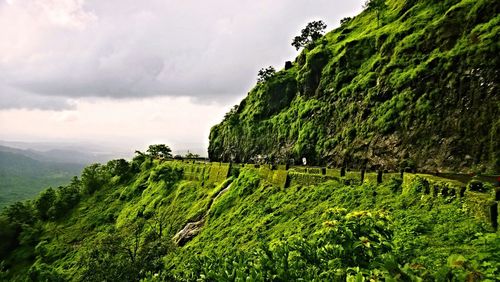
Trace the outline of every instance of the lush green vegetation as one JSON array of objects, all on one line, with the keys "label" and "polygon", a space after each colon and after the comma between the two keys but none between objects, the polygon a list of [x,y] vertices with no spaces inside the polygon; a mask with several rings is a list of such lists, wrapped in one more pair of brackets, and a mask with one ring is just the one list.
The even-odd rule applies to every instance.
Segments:
[{"label": "lush green vegetation", "polygon": [[[132,161],[118,160],[88,166],[68,184],[44,190],[33,200],[15,203],[2,210],[0,217],[0,280],[15,281],[497,281],[500,276],[500,234],[485,216],[498,221],[498,199],[493,188],[476,180],[466,190],[453,188],[459,183],[434,176],[432,189],[422,175],[407,174],[403,182],[398,173],[378,184],[378,175],[367,173],[365,182],[353,177],[354,172],[328,170],[296,168],[293,172],[265,167],[173,161],[170,148],[160,144],[150,146],[145,153],[137,151]],[[226,114],[224,121],[211,130],[209,152],[211,159],[281,163],[306,157],[308,164],[328,163],[343,166],[373,167],[378,169],[413,168],[499,171],[500,100],[498,95],[499,3],[489,0],[370,0],[363,14],[351,19],[343,19],[341,27],[321,37],[322,24],[313,25],[298,38],[297,45],[303,49],[296,61],[283,70],[262,69],[257,85],[241,103]]]},{"label": "lush green vegetation", "polygon": [[[468,212],[463,199],[457,196],[437,197],[422,194],[423,182],[417,180],[402,186],[402,179],[394,178],[379,185],[368,182],[362,184],[352,179],[337,178],[314,186],[295,185],[285,189],[270,184],[252,168],[231,169],[227,179],[220,178],[220,166],[214,166],[215,175],[209,165],[194,165],[190,162],[163,161],[146,154],[138,154],[131,162],[116,160],[103,165],[94,164],[84,169],[82,177],[63,187],[45,190],[35,200],[12,205],[5,209],[0,217],[1,266],[0,279],[19,281],[139,281],[281,281],[324,281],[382,279],[402,281],[483,279],[492,281],[500,275],[500,238],[489,223],[475,218]],[[171,238],[187,224],[204,218],[204,223],[198,235],[181,247],[176,246]],[[492,189],[485,185],[485,192],[490,193]],[[207,181],[212,176],[217,182]]]},{"label": "lush green vegetation", "polygon": [[71,178],[75,175],[79,175],[84,165],[78,164],[71,164],[39,161],[17,153],[0,151],[0,210],[6,206],[17,201],[25,200],[34,197],[42,190],[48,187],[56,187],[68,183]]},{"label": "lush green vegetation", "polygon": [[209,152],[210,159],[229,161],[233,155],[236,161],[246,162],[254,160],[260,155],[265,156],[271,161],[281,163],[294,159],[296,164],[305,156],[310,164],[327,164],[335,166],[399,168],[403,162],[411,162],[420,169],[429,170],[500,172],[500,102],[498,76],[500,46],[499,41],[500,5],[498,1],[486,0],[473,1],[469,0],[370,0],[365,11],[352,19],[344,19],[341,26],[321,37],[308,42],[291,67],[283,69],[255,87],[242,102],[227,114],[223,122],[211,129]]}]

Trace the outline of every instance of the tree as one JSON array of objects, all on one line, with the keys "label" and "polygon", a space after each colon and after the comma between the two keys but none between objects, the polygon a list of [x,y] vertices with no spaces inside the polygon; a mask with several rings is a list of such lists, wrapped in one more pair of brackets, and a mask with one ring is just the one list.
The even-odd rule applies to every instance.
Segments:
[{"label": "tree", "polygon": [[19,230],[15,224],[10,221],[8,217],[4,215],[0,215],[0,226],[3,228],[0,228],[0,261],[7,257],[10,251],[17,247],[17,238]]},{"label": "tree", "polygon": [[81,177],[81,182],[83,190],[87,193],[91,194],[105,184],[105,173],[101,164],[96,163],[88,166],[83,169]]},{"label": "tree", "polygon": [[148,156],[144,153],[140,151],[136,150],[135,153],[135,154],[130,164],[130,171],[136,173],[140,171],[140,168],[142,164],[146,159]]},{"label": "tree", "polygon": [[109,161],[106,165],[107,169],[113,177],[114,176],[124,176],[128,173],[130,169],[130,165],[129,164],[126,160],[122,159],[117,159]]},{"label": "tree", "polygon": [[79,281],[139,281],[149,272],[159,273],[164,269],[163,258],[172,247],[170,241],[162,239],[156,236],[149,238],[143,234],[148,232],[144,227],[146,223],[143,219],[137,219],[132,222],[126,224],[119,229],[113,229],[99,236],[99,238],[82,246],[83,254],[80,258],[79,266],[82,271]]},{"label": "tree", "polygon": [[55,190],[52,188],[48,188],[40,193],[38,197],[34,202],[34,206],[40,219],[45,220],[49,219],[50,215],[49,210],[53,207],[56,200],[57,199]]},{"label": "tree", "polygon": [[136,264],[132,263],[127,252],[128,247],[123,240],[123,236],[115,230],[113,230],[109,233],[105,233],[96,240],[92,241],[91,244],[82,246],[83,254],[80,258],[79,267],[82,271],[82,276],[77,280],[84,281],[138,281],[139,270]]},{"label": "tree", "polygon": [[171,149],[167,146],[164,144],[153,144],[155,145],[150,145],[147,151],[147,152],[151,157],[156,158],[166,159],[167,158],[172,158]]},{"label": "tree", "polygon": [[260,69],[258,73],[258,77],[257,80],[259,83],[264,82],[268,80],[275,75],[276,71],[275,70],[272,66],[268,66],[270,67]]},{"label": "tree", "polygon": [[70,185],[58,187],[57,192],[57,198],[52,208],[51,215],[56,218],[62,217],[66,212],[70,210],[79,203],[81,195],[78,183],[78,179],[75,177],[72,181]]},{"label": "tree", "polygon": [[201,157],[197,154],[194,154],[188,151],[186,155],[185,154],[185,158],[190,159],[195,159]]},{"label": "tree", "polygon": [[385,10],[387,7],[385,0],[367,0],[365,3],[364,8],[368,10],[369,11],[374,11],[376,12],[377,20],[377,26],[380,26],[380,20],[382,16],[382,14]]},{"label": "tree", "polygon": [[[154,235],[154,239],[162,239],[164,234],[165,235],[170,236],[169,232],[171,231],[172,224],[173,224],[171,220],[168,220],[169,214],[163,211],[154,211],[151,215],[150,214],[149,221],[145,222],[149,225],[150,229]],[[166,227],[171,227],[167,229],[167,234],[164,233]]]},{"label": "tree", "polygon": [[[12,250],[19,246],[20,242],[19,237],[24,229],[28,229],[37,222],[36,212],[30,202],[17,202],[5,208],[4,208],[0,214],[0,262],[7,257]],[[3,281],[1,276],[0,274],[0,280]]]},{"label": "tree", "polygon": [[325,30],[327,26],[323,21],[319,20],[320,21],[314,21],[307,24],[305,28],[301,30],[301,34],[295,37],[293,40],[291,45],[296,48],[297,51],[301,48],[306,46],[320,38],[324,34],[324,30]]},{"label": "tree", "polygon": [[350,17],[346,17],[340,20],[341,27],[342,26],[346,24],[352,20],[352,18]]},{"label": "tree", "polygon": [[5,208],[2,212],[9,220],[12,223],[19,225],[25,224],[30,225],[36,221],[35,212],[32,206],[29,202],[16,202]]}]

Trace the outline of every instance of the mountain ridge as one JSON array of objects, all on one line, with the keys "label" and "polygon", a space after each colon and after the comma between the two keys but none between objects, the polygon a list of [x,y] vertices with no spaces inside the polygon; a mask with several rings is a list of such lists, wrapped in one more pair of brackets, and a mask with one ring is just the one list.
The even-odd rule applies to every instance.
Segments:
[{"label": "mountain ridge", "polygon": [[0,151],[5,152],[10,152],[26,156],[30,158],[44,162],[69,163],[77,163],[81,164],[86,165],[96,162],[105,162],[111,159],[113,155],[109,154],[86,152],[81,149],[80,150],[68,148],[52,148],[44,150],[40,150],[29,148],[25,149],[12,147],[10,146],[0,145]]},{"label": "mountain ridge", "polygon": [[444,1],[440,3],[424,0],[393,1],[388,1],[379,26],[375,11],[366,10],[303,49],[291,67],[280,71],[266,81],[256,85],[242,101],[229,112],[221,123],[213,127],[210,134],[209,154],[210,160],[249,162],[263,156],[273,163],[300,162],[305,157],[308,163],[342,167],[400,170],[407,167],[429,171],[484,172],[498,173],[500,169],[500,106],[498,72],[500,4],[494,1]]}]

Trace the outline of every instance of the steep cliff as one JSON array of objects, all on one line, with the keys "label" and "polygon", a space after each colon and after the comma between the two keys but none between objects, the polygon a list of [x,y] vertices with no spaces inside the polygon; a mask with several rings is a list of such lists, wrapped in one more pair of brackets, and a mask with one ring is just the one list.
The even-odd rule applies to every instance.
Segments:
[{"label": "steep cliff", "polygon": [[471,1],[465,0],[433,1],[429,0],[386,0],[387,7],[380,11],[380,22],[375,10],[366,10],[302,50],[290,68],[281,70],[268,80],[257,84],[243,101],[229,112],[221,123],[211,128],[209,154],[211,160],[248,162],[260,155],[279,163],[297,161],[306,157],[309,164],[322,164],[338,166],[395,169],[410,167],[424,170],[481,171],[500,172],[500,97],[499,93],[500,15],[500,2],[490,0]]}]

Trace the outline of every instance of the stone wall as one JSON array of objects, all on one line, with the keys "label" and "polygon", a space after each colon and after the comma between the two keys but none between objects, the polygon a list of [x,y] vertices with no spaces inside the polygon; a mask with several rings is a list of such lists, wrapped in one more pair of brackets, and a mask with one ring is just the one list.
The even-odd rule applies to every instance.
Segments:
[{"label": "stone wall", "polygon": [[498,204],[498,199],[496,196],[495,191],[486,191],[482,192],[474,191],[461,182],[447,179],[441,179],[435,176],[422,174],[413,174],[405,173],[403,180],[403,194],[412,193],[420,193],[434,197],[442,197],[450,200],[461,199],[463,200],[464,208],[477,218],[484,220],[489,223],[495,228],[497,228],[500,222],[498,215],[500,211]]},{"label": "stone wall", "polygon": [[[298,166],[289,168],[284,165],[275,166],[264,164],[260,165],[248,164],[232,165],[228,163],[209,162],[196,162],[190,161],[181,163],[184,170],[184,179],[199,181],[204,185],[218,185],[228,178],[232,167],[255,170],[263,180],[272,185],[284,189],[290,186],[299,185],[306,186],[317,185],[329,180],[341,179],[339,169],[319,167],[308,167]],[[490,223],[496,228],[500,223],[498,216],[500,209],[498,204],[500,191],[479,192],[468,189],[465,184],[460,181],[442,178],[427,174],[419,174],[405,173],[403,177],[402,194],[419,193],[433,197],[442,197],[451,200],[462,199],[466,209],[470,211],[473,215]],[[346,171],[344,179],[360,182],[362,174],[360,171]],[[365,172],[362,182],[369,183],[377,183],[377,172]],[[382,182],[388,181],[394,177],[400,177],[400,173],[382,173]]]},{"label": "stone wall", "polygon": [[221,183],[229,177],[230,165],[229,163],[224,163],[214,162],[210,163],[206,162],[184,161],[178,163],[183,169],[184,175],[184,179],[188,180],[199,181],[204,185],[216,185]]}]

